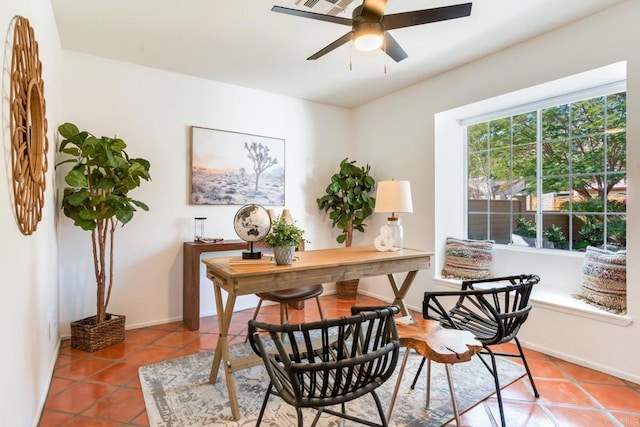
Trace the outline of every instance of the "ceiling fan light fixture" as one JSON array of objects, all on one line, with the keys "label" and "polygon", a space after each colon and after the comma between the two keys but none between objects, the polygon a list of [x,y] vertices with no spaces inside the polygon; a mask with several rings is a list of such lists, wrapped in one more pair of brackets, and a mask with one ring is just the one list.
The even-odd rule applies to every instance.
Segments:
[{"label": "ceiling fan light fixture", "polygon": [[381,27],[378,23],[362,23],[354,29],[353,43],[356,49],[363,51],[369,51],[377,49],[381,47],[383,43],[383,31]]}]

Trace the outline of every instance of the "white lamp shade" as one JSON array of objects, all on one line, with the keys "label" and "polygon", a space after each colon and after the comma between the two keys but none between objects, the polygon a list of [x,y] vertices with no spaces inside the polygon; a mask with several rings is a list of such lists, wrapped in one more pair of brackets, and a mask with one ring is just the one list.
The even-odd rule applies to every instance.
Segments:
[{"label": "white lamp shade", "polygon": [[410,181],[399,181],[394,180],[390,181],[380,181],[377,183],[377,187],[375,207],[375,212],[382,213],[391,213],[400,212],[409,213],[413,212],[410,184]]}]

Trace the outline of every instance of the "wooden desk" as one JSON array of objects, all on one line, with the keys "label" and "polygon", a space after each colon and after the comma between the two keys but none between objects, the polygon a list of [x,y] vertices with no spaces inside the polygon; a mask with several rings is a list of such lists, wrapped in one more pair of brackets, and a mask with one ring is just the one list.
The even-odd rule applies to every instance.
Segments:
[{"label": "wooden desk", "polygon": [[183,245],[183,323],[191,330],[199,330],[200,312],[200,254],[207,252],[211,252],[241,250],[245,250],[249,247],[247,242],[240,240],[232,240],[214,243],[186,242]]},{"label": "wooden desk", "polygon": [[[232,414],[236,420],[240,417],[234,380],[232,372],[254,365],[257,357],[249,361],[236,359],[230,360],[229,354],[228,333],[236,296],[290,288],[305,285],[384,275],[388,277],[395,296],[394,303],[400,306],[403,315],[408,315],[404,299],[418,271],[429,268],[431,253],[409,249],[396,252],[379,252],[372,246],[368,246],[298,252],[299,260],[288,266],[236,264],[230,267],[228,258],[212,258],[202,260],[207,266],[207,277],[213,281],[220,334],[214,355],[210,377],[210,382],[216,382],[221,361],[224,369]],[[402,284],[398,288],[393,274],[408,272]],[[223,306],[223,289],[227,292],[226,306]]]}]

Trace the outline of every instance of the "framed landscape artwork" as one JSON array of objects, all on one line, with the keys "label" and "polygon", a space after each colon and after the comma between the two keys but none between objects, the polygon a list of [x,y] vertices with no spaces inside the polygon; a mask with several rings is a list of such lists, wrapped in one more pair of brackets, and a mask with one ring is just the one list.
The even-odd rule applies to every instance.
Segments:
[{"label": "framed landscape artwork", "polygon": [[199,205],[237,205],[254,204],[278,206],[285,206],[285,162],[284,139],[192,126],[191,131],[192,142],[191,203]]}]

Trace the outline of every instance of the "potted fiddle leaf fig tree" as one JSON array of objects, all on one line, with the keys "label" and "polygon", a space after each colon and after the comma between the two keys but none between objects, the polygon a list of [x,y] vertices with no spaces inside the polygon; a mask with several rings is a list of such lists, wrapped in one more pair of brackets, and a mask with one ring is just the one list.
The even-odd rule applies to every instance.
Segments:
[{"label": "potted fiddle leaf fig tree", "polygon": [[[341,234],[337,236],[336,241],[348,247],[352,245],[354,229],[364,233],[366,224],[364,222],[374,212],[375,198],[368,195],[374,189],[376,181],[370,174],[371,165],[359,166],[355,162],[345,158],[340,163],[338,172],[332,175],[331,180],[326,189],[326,194],[317,199],[318,208],[329,214],[329,218],[332,222],[332,226],[342,230]],[[355,297],[357,291],[358,279],[336,283],[336,290],[338,298],[349,299]]]},{"label": "potted fiddle leaf fig tree", "polygon": [[92,352],[124,340],[125,316],[107,313],[113,283],[114,237],[119,225],[123,226],[131,220],[138,208],[148,212],[148,205],[129,196],[129,192],[140,186],[143,181],[150,181],[150,162],[141,158],[132,158],[125,152],[126,144],[121,138],[97,137],[86,131],[80,131],[77,126],[71,123],[63,123],[58,129],[62,139],[58,150],[68,158],[57,164],[71,163],[72,167],[66,174],[64,179],[67,186],[64,190],[61,204],[65,216],[73,220],[75,225],[91,233],[91,241],[95,278],[97,288],[96,315],[80,320],[71,322],[72,347]]}]

